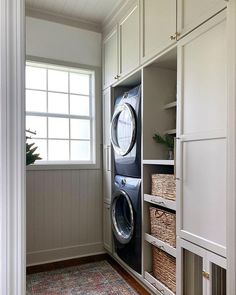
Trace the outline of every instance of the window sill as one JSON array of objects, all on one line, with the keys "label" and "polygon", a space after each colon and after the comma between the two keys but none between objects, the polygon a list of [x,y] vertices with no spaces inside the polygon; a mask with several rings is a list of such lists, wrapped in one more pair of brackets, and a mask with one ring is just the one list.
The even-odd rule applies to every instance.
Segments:
[{"label": "window sill", "polygon": [[37,163],[32,165],[26,166],[26,171],[34,171],[55,170],[98,170],[100,169],[100,165],[99,164],[89,163],[43,163],[41,164]]}]

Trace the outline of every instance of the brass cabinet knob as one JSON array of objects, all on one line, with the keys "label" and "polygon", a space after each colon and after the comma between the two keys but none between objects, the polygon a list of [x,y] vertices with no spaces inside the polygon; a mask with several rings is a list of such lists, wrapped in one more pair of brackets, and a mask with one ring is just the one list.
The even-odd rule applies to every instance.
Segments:
[{"label": "brass cabinet knob", "polygon": [[204,271],[202,273],[203,277],[209,280],[210,278],[210,274],[208,272]]},{"label": "brass cabinet knob", "polygon": [[176,32],[175,34],[170,36],[170,40],[177,40],[177,37],[181,36],[180,35],[180,33]]}]

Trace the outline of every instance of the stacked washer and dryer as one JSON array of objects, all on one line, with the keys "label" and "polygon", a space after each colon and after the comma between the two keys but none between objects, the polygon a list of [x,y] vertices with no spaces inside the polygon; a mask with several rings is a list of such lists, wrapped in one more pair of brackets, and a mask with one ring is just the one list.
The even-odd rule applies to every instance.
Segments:
[{"label": "stacked washer and dryer", "polygon": [[141,197],[141,86],[139,85],[120,96],[115,98],[114,112],[111,123],[111,141],[114,153],[114,167],[115,173],[111,206],[111,217],[115,251],[119,258],[135,271],[141,274]]}]

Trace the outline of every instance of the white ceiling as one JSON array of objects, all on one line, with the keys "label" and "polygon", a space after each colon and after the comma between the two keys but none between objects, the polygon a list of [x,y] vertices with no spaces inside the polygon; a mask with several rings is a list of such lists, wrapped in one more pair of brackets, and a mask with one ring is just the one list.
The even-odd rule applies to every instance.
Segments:
[{"label": "white ceiling", "polygon": [[98,24],[100,25],[112,14],[122,5],[125,0],[26,0],[26,8],[32,10],[44,13],[51,13],[56,15],[75,19],[82,20]]}]

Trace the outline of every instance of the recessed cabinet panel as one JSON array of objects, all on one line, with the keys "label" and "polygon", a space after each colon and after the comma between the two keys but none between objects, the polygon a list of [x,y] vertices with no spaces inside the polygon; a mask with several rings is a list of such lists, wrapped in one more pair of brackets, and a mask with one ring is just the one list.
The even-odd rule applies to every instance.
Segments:
[{"label": "recessed cabinet panel", "polygon": [[139,45],[140,47],[139,38],[139,6],[135,6],[134,8],[119,25],[120,41],[120,74],[122,75],[127,73],[131,71],[139,66]]},{"label": "recessed cabinet panel", "polygon": [[182,52],[182,82],[183,128],[182,133],[185,135],[196,133],[208,133],[214,131],[219,131],[226,135],[227,94],[226,69],[226,44],[225,40],[226,34],[226,23],[223,21],[210,29],[191,39],[187,38],[183,43]]},{"label": "recessed cabinet panel", "polygon": [[176,24],[176,0],[142,0],[142,37],[143,41],[142,56],[143,62],[165,49],[169,46],[175,42]]},{"label": "recessed cabinet panel", "polygon": [[203,269],[203,258],[187,250],[183,250],[183,295],[202,295],[203,293],[202,268]]},{"label": "recessed cabinet panel", "polygon": [[213,264],[212,265],[212,294],[217,295],[226,295],[226,270],[217,265]]},{"label": "recessed cabinet panel", "polygon": [[108,89],[104,91],[103,96],[103,197],[105,202],[110,203],[111,199],[111,151],[110,136],[110,132],[111,110],[111,90],[109,87]]},{"label": "recessed cabinet panel", "polygon": [[221,10],[226,7],[226,2],[223,0],[197,0],[199,1],[193,0],[179,0],[178,3],[178,30],[181,35],[195,28]]},{"label": "recessed cabinet panel", "polygon": [[110,205],[104,203],[103,221],[103,232],[104,246],[107,251],[112,252],[112,233],[111,226],[110,209]]},{"label": "recessed cabinet panel", "polygon": [[[195,141],[183,142],[183,168],[182,191],[182,229],[185,233],[185,238],[191,238],[189,240],[201,243],[201,241],[205,242],[204,246],[211,250],[218,251],[219,247],[222,251],[226,246],[226,139],[217,139],[213,140]],[[212,245],[218,244],[218,248],[211,248]],[[224,252],[220,252],[219,254],[224,254]]]},{"label": "recessed cabinet panel", "polygon": [[111,85],[114,81],[115,83],[116,79],[118,72],[118,38],[117,29],[115,28],[108,37],[104,40],[103,47],[103,81],[104,87]]}]

